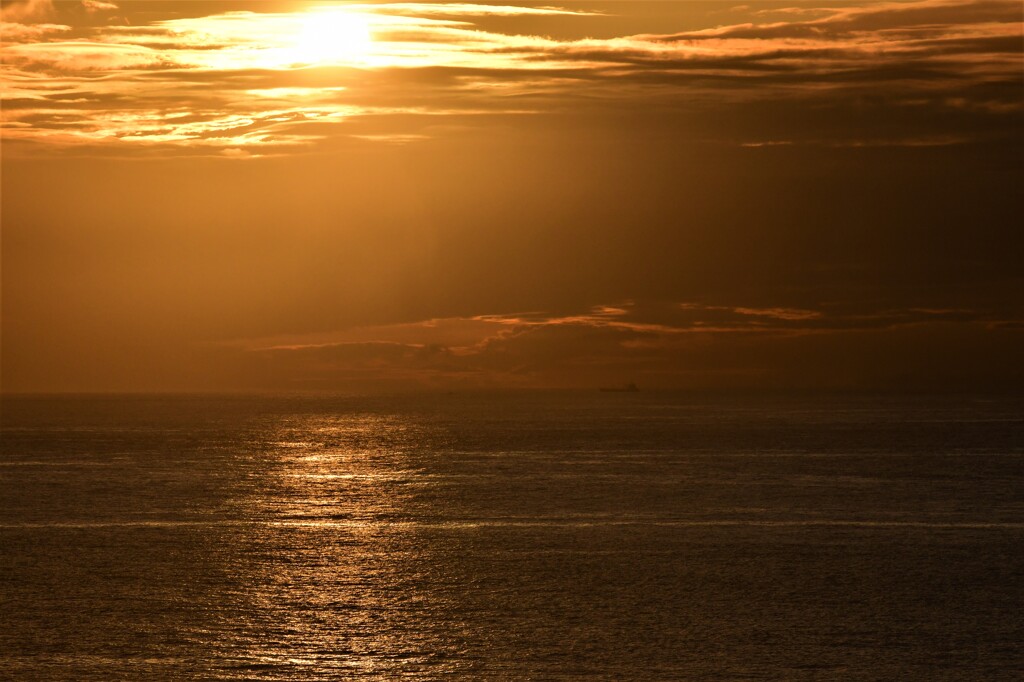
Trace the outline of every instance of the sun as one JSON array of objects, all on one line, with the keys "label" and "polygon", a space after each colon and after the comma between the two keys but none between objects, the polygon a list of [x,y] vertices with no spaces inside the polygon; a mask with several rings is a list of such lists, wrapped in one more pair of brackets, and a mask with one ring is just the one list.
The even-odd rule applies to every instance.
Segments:
[{"label": "sun", "polygon": [[292,62],[308,64],[341,64],[366,61],[373,44],[372,32],[369,15],[338,10],[310,12],[299,20],[293,46],[288,49]]}]

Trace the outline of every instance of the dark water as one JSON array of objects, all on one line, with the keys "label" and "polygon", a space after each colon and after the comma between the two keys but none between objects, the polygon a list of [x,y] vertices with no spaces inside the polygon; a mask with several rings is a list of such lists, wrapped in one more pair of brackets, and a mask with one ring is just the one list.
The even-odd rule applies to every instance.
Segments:
[{"label": "dark water", "polygon": [[823,396],[742,398],[663,393],[605,394],[596,392],[361,398],[61,397],[4,399],[0,497],[0,679],[128,679],[326,680],[331,679],[713,679],[998,680],[1024,677],[1024,401],[1018,398]]}]

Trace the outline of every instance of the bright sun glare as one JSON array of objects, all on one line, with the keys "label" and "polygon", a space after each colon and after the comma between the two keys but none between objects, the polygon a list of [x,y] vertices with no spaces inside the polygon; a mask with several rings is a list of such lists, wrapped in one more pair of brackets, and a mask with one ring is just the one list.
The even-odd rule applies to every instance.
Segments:
[{"label": "bright sun glare", "polygon": [[329,12],[313,12],[301,19],[295,39],[294,46],[288,51],[294,62],[313,64],[358,62],[365,60],[372,46],[372,33],[368,15],[342,11]]}]

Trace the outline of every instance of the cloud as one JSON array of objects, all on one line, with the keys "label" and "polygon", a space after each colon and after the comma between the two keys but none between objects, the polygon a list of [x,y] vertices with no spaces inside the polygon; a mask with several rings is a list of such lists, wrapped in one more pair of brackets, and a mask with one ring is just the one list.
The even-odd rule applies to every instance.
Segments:
[{"label": "cloud", "polygon": [[82,5],[88,13],[93,13],[116,10],[120,8],[115,3],[98,0],[82,0]]},{"label": "cloud", "polygon": [[789,13],[798,17],[810,14],[810,19],[759,24],[742,24],[661,36],[658,40],[695,42],[727,38],[753,40],[776,39],[808,39],[815,41],[844,38],[857,38],[869,44],[881,40],[887,42],[893,37],[900,38],[942,35],[952,27],[964,29],[974,26],[990,26],[994,24],[1017,24],[1021,22],[1019,7],[1013,0],[920,0],[907,2],[879,2],[836,9],[821,9],[808,7],[770,10],[774,13]]},{"label": "cloud", "polygon": [[[788,145],[859,146],[950,145],[1014,135],[1020,111],[1021,25],[1018,3],[998,0],[926,1],[834,8],[775,9],[771,21],[675,33],[577,39],[508,34],[476,25],[477,18],[515,16],[572,18],[589,12],[554,8],[459,4],[401,3],[346,6],[345,11],[367,22],[376,37],[368,52],[347,63],[310,64],[294,45],[316,13],[235,12],[164,20],[142,25],[85,27],[70,32],[60,25],[17,25],[3,51],[8,75],[16,75],[20,90],[42,101],[37,118],[19,117],[17,139],[65,145],[70,140],[102,146],[144,140],[172,148],[203,146],[218,123],[239,116],[262,122],[281,115],[274,134],[248,137],[252,144],[344,138],[352,131],[354,140],[413,143],[430,138],[415,117],[481,115],[577,113],[613,117],[628,108],[639,118],[673,112],[675,135],[690,129],[693,138],[753,147]],[[95,104],[78,112],[83,124],[56,136],[45,113],[62,106],[44,86],[64,80]],[[380,127],[350,131],[338,126],[307,125],[310,121],[348,123],[354,113],[379,119]],[[10,16],[38,17],[47,13],[49,3],[23,2],[4,9]],[[173,101],[193,114],[187,123],[160,114],[157,105]],[[126,137],[116,122],[151,117],[147,126]],[[280,108],[259,91],[277,92],[293,105]],[[84,80],[78,74],[109,72],[109,78]],[[723,117],[735,122],[730,131],[716,130]],[[406,127],[395,127],[393,113],[404,115]],[[301,94],[319,88],[319,96]]]},{"label": "cloud", "polygon": [[255,157],[249,150],[235,147],[230,147],[221,151],[220,155],[226,158],[241,159],[247,159]]},{"label": "cloud", "polygon": [[0,39],[7,43],[33,42],[43,40],[56,34],[68,32],[72,30],[70,26],[59,24],[25,24],[6,21],[0,24]]},{"label": "cloud", "polygon": [[28,23],[40,21],[50,17],[55,13],[53,0],[15,0],[4,5],[0,11],[0,21],[9,22]]},{"label": "cloud", "polygon": [[492,5],[469,3],[418,3],[407,3],[353,4],[346,7],[350,10],[414,16],[430,16],[434,15],[447,16],[591,16],[601,13],[588,10],[574,10],[556,7],[540,7],[505,5]]},{"label": "cloud", "polygon": [[781,320],[811,320],[820,318],[823,313],[816,311],[787,308],[767,308],[763,309],[751,308],[737,307],[732,309],[736,314],[766,317]]},{"label": "cloud", "polygon": [[[723,386],[846,385],[896,380],[909,372],[926,385],[933,380],[926,373],[935,371],[947,377],[954,367],[941,368],[919,359],[911,360],[913,344],[932,334],[943,359],[961,343],[985,345],[987,332],[998,327],[1003,335],[1015,333],[1013,324],[995,314],[962,309],[912,308],[893,310],[867,310],[833,304],[818,310],[657,302],[627,301],[566,315],[534,313],[488,315],[359,328],[314,337],[241,342],[229,345],[264,370],[267,381],[306,387],[349,385],[464,387],[592,386],[634,380],[647,387]],[[895,343],[891,353],[907,356],[910,367],[904,372],[887,361],[872,369],[869,365],[878,344]]]},{"label": "cloud", "polygon": [[100,44],[89,41],[64,41],[59,43],[37,42],[11,45],[4,48],[5,62],[23,68],[39,68],[78,72],[83,71],[118,71],[127,69],[148,68],[168,64],[168,59],[158,51],[139,45],[126,45]]}]

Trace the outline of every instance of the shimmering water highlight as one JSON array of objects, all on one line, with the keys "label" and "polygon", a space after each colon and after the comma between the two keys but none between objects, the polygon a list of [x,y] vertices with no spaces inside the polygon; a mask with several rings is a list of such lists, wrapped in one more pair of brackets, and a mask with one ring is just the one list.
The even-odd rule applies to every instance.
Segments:
[{"label": "shimmering water highlight", "polygon": [[392,679],[859,679],[1010,680],[1023,674],[1024,402],[1017,398],[853,396],[712,396],[675,393],[622,394],[542,392],[390,397],[8,397],[3,401],[3,455],[0,459],[0,598],[0,677],[22,680],[197,679],[245,680]]}]

